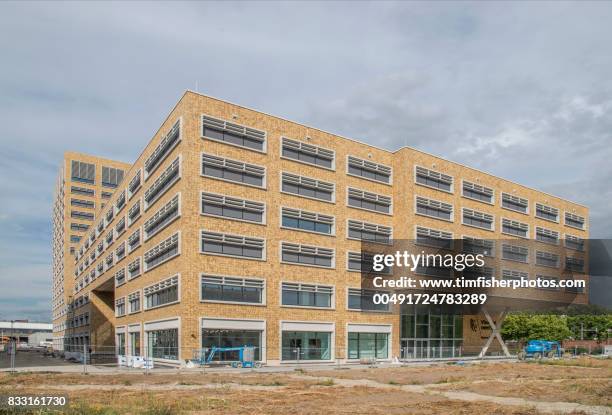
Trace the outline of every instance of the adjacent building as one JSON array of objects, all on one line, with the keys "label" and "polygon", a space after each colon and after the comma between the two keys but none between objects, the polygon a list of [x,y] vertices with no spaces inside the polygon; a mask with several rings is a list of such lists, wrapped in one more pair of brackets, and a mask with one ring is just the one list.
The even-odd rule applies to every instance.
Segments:
[{"label": "adjacent building", "polygon": [[[56,290],[54,324],[64,324],[68,308],[67,326],[55,331],[57,348],[86,343],[99,348],[115,346],[120,354],[149,356],[173,364],[192,358],[209,346],[255,345],[257,358],[269,364],[302,361],[355,361],[366,358],[382,359],[457,356],[482,341],[480,317],[445,314],[434,308],[407,307],[401,310],[372,303],[370,294],[361,289],[361,273],[369,259],[361,250],[363,240],[385,243],[392,239],[461,239],[494,252],[504,278],[554,278],[536,258],[545,257],[561,270],[567,262],[584,269],[585,258],[581,248],[588,237],[588,208],[411,148],[403,148],[392,152],[194,92],[186,92],[132,166],[93,158],[89,162],[98,175],[106,165],[125,172],[108,190],[99,176],[89,182],[75,181],[73,160],[81,162],[80,155],[67,154],[58,185],[56,255],[63,256],[61,271],[54,266]],[[84,210],[70,200],[84,198],[71,192],[73,187],[84,187],[93,192],[86,221],[68,212]],[[519,246],[525,239],[543,242],[539,248]],[[81,233],[71,231],[72,222],[83,227]],[[586,301],[586,293],[578,293],[575,301]],[[101,192],[113,190],[112,197],[102,198]]]},{"label": "adjacent building", "polygon": [[87,341],[89,330],[89,313],[74,314],[75,309],[86,301],[82,295],[78,298],[73,297],[76,291],[74,270],[76,250],[92,230],[97,216],[110,200],[115,190],[121,182],[130,165],[125,163],[73,152],[65,152],[57,177],[54,190],[52,213],[52,316],[54,347],[59,350],[64,350],[64,337],[77,338]]}]

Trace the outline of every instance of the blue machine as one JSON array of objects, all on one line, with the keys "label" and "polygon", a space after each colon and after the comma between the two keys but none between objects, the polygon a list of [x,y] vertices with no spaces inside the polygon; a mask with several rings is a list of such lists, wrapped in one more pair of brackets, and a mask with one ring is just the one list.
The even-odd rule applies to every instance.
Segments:
[{"label": "blue machine", "polygon": [[538,340],[530,340],[524,348],[518,355],[518,358],[521,360],[528,358],[540,359],[544,357],[548,357],[550,358],[557,357],[561,357],[563,353],[561,346],[558,341]]},{"label": "blue machine", "polygon": [[254,360],[255,354],[255,348],[251,346],[231,347],[219,347],[213,346],[210,350],[210,352],[206,358],[205,363],[210,364],[213,360],[216,353],[226,352],[237,351],[239,355],[238,361],[231,362],[231,366],[235,368],[257,368],[261,367],[261,362],[257,362]]}]

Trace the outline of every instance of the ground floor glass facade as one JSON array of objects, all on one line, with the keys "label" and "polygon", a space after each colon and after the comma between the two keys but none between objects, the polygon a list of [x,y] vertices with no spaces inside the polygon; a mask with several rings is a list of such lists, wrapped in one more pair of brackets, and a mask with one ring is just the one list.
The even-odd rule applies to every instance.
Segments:
[{"label": "ground floor glass facade", "polygon": [[282,331],[282,360],[332,360],[331,343],[332,332],[291,331]]},{"label": "ground floor glass facade", "polygon": [[385,333],[370,333],[348,332],[348,359],[369,359],[373,358],[380,359],[388,359],[388,342],[389,334]]},{"label": "ground floor glass facade", "polygon": [[401,315],[401,359],[415,359],[434,358],[457,357],[462,355],[463,339],[463,316],[435,307],[407,306],[402,308]]},{"label": "ground floor glass facade", "polygon": [[[261,348],[262,331],[254,330],[209,329],[202,329],[202,347],[205,351],[207,356],[213,346],[220,347],[232,347],[251,346],[255,348],[255,360],[261,360],[262,353]],[[213,361],[235,361],[239,360],[239,351],[228,351],[226,352],[219,352],[214,355]]]},{"label": "ground floor glass facade", "polygon": [[150,357],[170,360],[178,360],[179,343],[178,338],[178,329],[174,328],[175,329],[167,329],[147,331],[148,349],[148,354]]}]

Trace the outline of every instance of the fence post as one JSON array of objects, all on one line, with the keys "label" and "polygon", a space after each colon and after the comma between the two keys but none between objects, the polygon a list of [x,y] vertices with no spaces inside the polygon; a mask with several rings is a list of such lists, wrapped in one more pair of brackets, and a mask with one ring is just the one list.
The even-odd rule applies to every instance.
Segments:
[{"label": "fence post", "polygon": [[145,367],[145,375],[148,375],[149,373],[148,356],[148,345],[145,345],[145,349],[144,347],[145,353],[144,352],[145,356],[144,365]]},{"label": "fence post", "polygon": [[11,373],[15,373],[16,371],[15,365],[16,345],[16,341],[14,340],[9,344],[12,344],[11,349],[10,359],[11,369]]},{"label": "fence post", "polygon": [[83,374],[87,374],[87,345],[85,342],[83,345]]}]

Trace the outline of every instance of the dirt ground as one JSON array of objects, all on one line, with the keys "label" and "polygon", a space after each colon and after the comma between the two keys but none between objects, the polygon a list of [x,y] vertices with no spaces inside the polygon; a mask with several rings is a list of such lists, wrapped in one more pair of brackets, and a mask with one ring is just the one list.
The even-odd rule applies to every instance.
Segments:
[{"label": "dirt ground", "polygon": [[415,367],[339,369],[269,373],[227,373],[138,374],[94,375],[43,373],[0,374],[0,394],[64,394],[69,396],[70,407],[56,413],[79,414],[360,414],[535,414],[541,413],[590,414],[612,414],[612,360],[603,361],[582,359],[555,364],[521,363],[495,363]]}]

